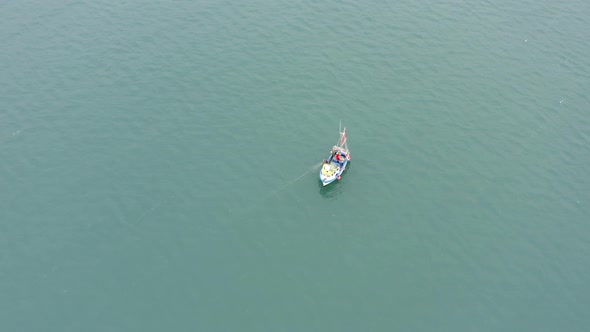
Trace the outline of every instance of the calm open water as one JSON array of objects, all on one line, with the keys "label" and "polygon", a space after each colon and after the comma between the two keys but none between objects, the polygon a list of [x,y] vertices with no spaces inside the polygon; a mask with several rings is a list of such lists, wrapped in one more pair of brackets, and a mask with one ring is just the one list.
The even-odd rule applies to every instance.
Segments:
[{"label": "calm open water", "polygon": [[[25,0],[0,3],[0,323],[2,331],[589,331],[590,298],[590,1],[560,1],[300,1],[55,1]],[[337,141],[339,120],[347,125],[353,161],[341,181],[323,189],[317,177],[318,165]]]}]

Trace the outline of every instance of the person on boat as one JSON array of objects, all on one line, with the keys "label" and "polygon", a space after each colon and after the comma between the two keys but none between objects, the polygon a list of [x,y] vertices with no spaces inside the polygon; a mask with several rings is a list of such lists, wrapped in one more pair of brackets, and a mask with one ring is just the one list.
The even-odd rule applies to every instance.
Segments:
[{"label": "person on boat", "polygon": [[340,153],[338,152],[337,151],[335,155],[335,159],[338,163],[342,163],[343,161],[343,159]]}]

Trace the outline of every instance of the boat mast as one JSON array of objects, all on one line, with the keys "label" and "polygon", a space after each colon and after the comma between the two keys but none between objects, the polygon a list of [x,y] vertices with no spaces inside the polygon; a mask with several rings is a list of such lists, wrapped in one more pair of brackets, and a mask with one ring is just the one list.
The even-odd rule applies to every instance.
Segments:
[{"label": "boat mast", "polygon": [[346,142],[347,139],[346,134],[346,126],[342,132],[342,126],[341,121],[340,119],[339,133],[340,135],[339,140],[337,144],[338,147],[348,150]]},{"label": "boat mast", "polygon": [[341,127],[341,121],[340,119],[339,132],[340,136],[336,145],[337,146],[341,147],[340,146],[342,136]]}]

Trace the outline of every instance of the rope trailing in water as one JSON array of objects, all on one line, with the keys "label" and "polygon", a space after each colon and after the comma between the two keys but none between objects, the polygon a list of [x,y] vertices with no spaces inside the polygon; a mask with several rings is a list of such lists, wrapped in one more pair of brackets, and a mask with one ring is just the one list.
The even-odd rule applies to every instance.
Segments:
[{"label": "rope trailing in water", "polygon": [[[242,212],[241,213],[247,212],[255,208],[268,199],[273,196],[284,190],[291,185],[292,185],[312,172],[318,169],[322,163],[314,164],[310,169],[309,169],[299,176],[278,188],[272,191],[268,194],[260,199],[255,205],[253,204],[248,207],[244,209],[237,210]],[[229,213],[235,213],[235,210],[229,209]]]},{"label": "rope trailing in water", "polygon": [[287,187],[293,184],[310,173],[317,169],[322,163],[321,162],[319,163],[314,165],[308,170],[304,173],[298,177],[279,188],[270,193],[272,194],[270,195],[275,194],[283,190]]}]

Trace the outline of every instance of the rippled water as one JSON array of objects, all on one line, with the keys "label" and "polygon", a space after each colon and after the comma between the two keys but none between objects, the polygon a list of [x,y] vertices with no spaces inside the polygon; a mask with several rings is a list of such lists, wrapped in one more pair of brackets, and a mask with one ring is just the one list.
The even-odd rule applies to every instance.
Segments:
[{"label": "rippled water", "polygon": [[[590,4],[584,1],[416,2],[345,1],[310,2],[106,1],[50,2],[29,0],[0,4],[0,318],[5,331],[584,331],[588,330],[590,231],[590,118],[588,114],[590,78]],[[323,189],[317,177],[318,164],[337,140],[340,119],[347,125],[353,160],[342,180]]]}]

